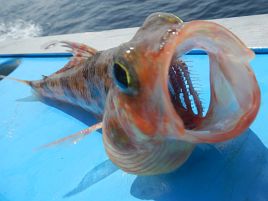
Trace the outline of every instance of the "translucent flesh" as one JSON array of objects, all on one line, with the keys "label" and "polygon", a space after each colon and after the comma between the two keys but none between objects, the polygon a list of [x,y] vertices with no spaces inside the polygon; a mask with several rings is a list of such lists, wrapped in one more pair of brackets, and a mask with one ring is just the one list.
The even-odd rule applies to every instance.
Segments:
[{"label": "translucent flesh", "polygon": [[192,21],[184,25],[176,39],[177,53],[181,55],[194,48],[199,48],[203,49],[208,53],[210,60],[210,73],[211,97],[209,109],[206,115],[193,130],[186,130],[186,134],[183,138],[187,141],[194,142],[217,142],[227,140],[238,135],[246,129],[254,119],[258,111],[260,100],[260,91],[254,74],[249,65],[249,61],[254,57],[254,53],[249,49],[235,36],[229,31],[221,26],[211,22],[199,21]]}]

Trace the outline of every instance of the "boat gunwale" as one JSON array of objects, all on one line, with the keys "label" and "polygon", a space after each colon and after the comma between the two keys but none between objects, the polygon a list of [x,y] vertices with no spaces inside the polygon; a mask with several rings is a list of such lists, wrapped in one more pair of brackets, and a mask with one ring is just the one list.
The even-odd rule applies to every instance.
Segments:
[{"label": "boat gunwale", "polygon": [[[0,54],[0,58],[35,58],[58,57],[71,57],[72,55],[72,53],[66,52],[58,52],[56,53],[31,53],[13,54]],[[268,54],[268,46],[267,48],[263,48],[255,47],[253,48],[249,48],[256,54]],[[205,55],[206,53],[205,51],[197,49],[194,49],[187,53],[187,55]]]}]

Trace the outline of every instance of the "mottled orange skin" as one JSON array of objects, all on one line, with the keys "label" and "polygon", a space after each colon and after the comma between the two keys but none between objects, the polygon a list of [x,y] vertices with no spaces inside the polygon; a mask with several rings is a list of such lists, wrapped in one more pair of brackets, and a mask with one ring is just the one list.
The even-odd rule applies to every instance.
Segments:
[{"label": "mottled orange skin", "polygon": [[[114,163],[126,172],[142,175],[160,174],[172,171],[179,167],[185,162],[192,152],[196,143],[213,143],[230,139],[242,133],[256,117],[260,103],[260,92],[255,76],[248,64],[254,55],[237,37],[221,26],[211,22],[199,21],[184,23],[174,15],[163,13],[156,13],[149,16],[133,38],[128,42],[109,50],[98,52],[92,48],[80,44],[65,42],[74,51],[74,57],[64,68],[50,76],[38,81],[27,81],[40,96],[55,99],[77,105],[93,113],[103,120],[103,134],[104,146],[109,157]],[[191,82],[190,75],[184,62],[173,56],[180,56],[193,48],[200,48],[206,50],[210,59],[210,69],[211,99],[209,109],[206,115],[202,115],[202,105],[197,93]],[[130,75],[132,82],[131,88],[125,91],[117,85],[113,73],[114,63],[119,63],[124,66]],[[194,113],[191,106],[191,102],[187,99],[189,95],[193,96],[198,113]],[[175,96],[179,93],[183,94],[187,109],[182,106],[182,100]],[[171,94],[168,84],[170,80],[174,90],[176,88],[175,94]],[[180,74],[175,76],[175,71]]]},{"label": "mottled orange skin", "polygon": [[[249,67],[248,61],[253,57],[253,53],[237,38],[227,30],[220,26],[213,23],[201,21],[183,23],[176,17],[169,14],[158,13],[149,16],[143,25],[130,42],[122,45],[119,49],[115,61],[123,63],[129,68],[133,69],[138,79],[139,86],[134,95],[125,94],[115,86],[111,88],[107,98],[104,120],[103,137],[106,150],[111,160],[121,168],[130,173],[146,175],[163,173],[172,171],[184,163],[191,153],[196,143],[210,143],[219,142],[230,139],[242,133],[250,124],[257,114],[260,102],[260,91],[254,75]],[[194,96],[196,108],[200,111],[195,116],[190,109],[183,111],[175,107],[172,103],[167,84],[169,78],[168,74],[174,53],[182,54],[194,47],[203,49],[207,51],[211,60],[211,102],[207,116],[201,116],[202,107],[197,94],[193,88],[190,93]],[[230,98],[225,98],[219,94],[220,85],[217,84],[217,76],[222,76],[223,72],[226,79],[222,86],[227,87]],[[244,76],[242,79],[232,74],[228,74],[232,68]],[[239,97],[242,93],[249,94],[247,103]],[[250,85],[246,88],[232,81],[234,78],[239,83],[246,82]],[[233,109],[228,106],[233,100],[237,107]],[[179,69],[185,68],[184,63],[179,61]],[[191,80],[186,84],[191,88]],[[189,79],[189,75],[185,75],[184,79]],[[122,136],[125,141],[118,141]],[[190,129],[185,125],[193,125]],[[231,115],[225,115],[221,112],[225,112]],[[224,123],[227,119],[229,123]]]},{"label": "mottled orange skin", "polygon": [[87,51],[84,44],[65,42],[69,48],[73,48],[73,52],[74,56],[69,63],[68,63],[61,69],[55,73],[41,80],[33,81],[27,81],[40,97],[52,99],[65,102],[79,106],[88,111],[94,114],[97,118],[102,119],[103,116],[106,98],[109,89],[113,83],[108,72],[109,65],[112,61],[112,56],[111,51],[98,52],[89,47]]}]

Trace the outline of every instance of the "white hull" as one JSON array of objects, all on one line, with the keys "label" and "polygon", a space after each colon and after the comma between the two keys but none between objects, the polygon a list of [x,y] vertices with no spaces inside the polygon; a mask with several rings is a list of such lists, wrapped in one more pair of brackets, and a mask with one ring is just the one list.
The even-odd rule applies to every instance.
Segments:
[{"label": "white hull", "polygon": [[[122,43],[130,40],[138,29],[138,27],[131,28],[110,30],[98,32],[90,32],[80,33],[61,35],[41,37],[32,38],[21,40],[6,41],[0,44],[0,55],[11,54],[24,54],[65,53],[67,50],[61,47],[57,47],[51,48],[47,50],[44,49],[44,44],[47,44],[52,41],[59,40],[65,40],[78,42],[86,44],[95,48],[99,50],[102,50],[117,46]],[[230,30],[240,38],[248,47],[255,48],[261,48],[268,47],[268,14],[264,14],[262,15],[258,15],[239,17],[218,19],[214,20],[209,20],[218,23],[222,25]]]}]

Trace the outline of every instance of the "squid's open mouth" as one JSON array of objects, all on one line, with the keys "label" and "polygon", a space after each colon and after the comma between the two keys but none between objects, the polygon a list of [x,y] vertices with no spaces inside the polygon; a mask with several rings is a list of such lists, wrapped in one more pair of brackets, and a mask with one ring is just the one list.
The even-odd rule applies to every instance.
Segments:
[{"label": "squid's open mouth", "polygon": [[[184,125],[186,136],[184,140],[188,140],[192,142],[218,142],[232,138],[244,131],[251,123],[254,119],[258,111],[260,103],[260,91],[254,73],[250,67],[249,62],[254,56],[253,52],[249,49],[235,36],[225,28],[212,22],[198,21],[192,21],[184,25],[179,34],[172,39],[173,45],[169,45],[174,52],[168,69],[169,73],[168,85],[170,97],[173,107],[180,118]],[[210,98],[208,110],[204,115],[204,110],[197,91],[193,85],[188,67],[179,57],[194,48],[201,49],[207,52],[209,59],[209,68]]]}]

